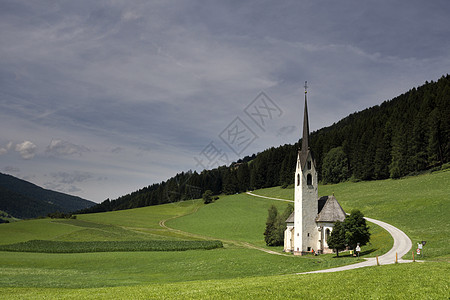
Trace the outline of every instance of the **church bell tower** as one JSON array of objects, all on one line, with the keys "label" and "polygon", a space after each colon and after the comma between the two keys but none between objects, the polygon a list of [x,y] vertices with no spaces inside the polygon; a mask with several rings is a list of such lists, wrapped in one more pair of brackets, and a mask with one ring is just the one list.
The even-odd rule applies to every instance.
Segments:
[{"label": "church bell tower", "polygon": [[318,232],[315,220],[318,213],[318,179],[315,162],[309,147],[309,125],[307,105],[307,82],[305,82],[305,100],[304,109],[303,132],[301,148],[298,152],[297,162],[295,175],[294,204],[294,225],[293,254],[300,255],[313,250],[317,251]]}]

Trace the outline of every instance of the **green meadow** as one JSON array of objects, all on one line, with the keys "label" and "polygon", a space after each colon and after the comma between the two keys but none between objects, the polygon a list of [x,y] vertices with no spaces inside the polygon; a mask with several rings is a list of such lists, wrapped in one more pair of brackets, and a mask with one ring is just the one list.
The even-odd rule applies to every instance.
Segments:
[{"label": "green meadow", "polygon": [[420,263],[392,265],[359,269],[336,273],[255,277],[214,280],[191,281],[163,284],[149,284],[133,286],[128,286],[78,289],[70,288],[48,288],[38,287],[16,288],[5,288],[1,290],[2,296],[11,299],[49,298],[54,299],[194,299],[448,299],[450,279],[448,275],[450,271],[449,264],[445,264],[433,262],[424,264]]},{"label": "green meadow", "polygon": [[[402,179],[319,186],[319,195],[334,194],[346,212],[354,208],[360,209],[366,216],[391,223],[404,231],[413,241],[426,240],[424,263],[419,263],[374,267],[327,274],[293,275],[297,273],[354,263],[358,260],[346,254],[338,258],[332,255],[296,257],[282,253],[282,248],[265,246],[263,234],[268,209],[273,203],[281,212],[289,203],[250,196],[246,194],[223,196],[214,203],[205,205],[199,200],[114,212],[80,215],[74,220],[36,219],[0,225],[0,245],[7,245],[35,240],[52,241],[38,246],[79,244],[79,246],[95,243],[106,245],[105,252],[73,253],[49,253],[0,251],[0,293],[5,299],[46,298],[260,298],[392,298],[402,299],[415,297],[441,299],[448,299],[450,248],[446,239],[449,234],[449,218],[450,172],[446,171]],[[162,242],[220,240],[225,247],[208,250],[166,251],[129,251],[125,249],[112,249],[114,244],[143,244],[157,241]],[[392,247],[392,240],[385,230],[371,223],[372,243],[362,249],[366,257],[383,254]],[[276,187],[255,191],[256,194],[287,199],[293,199],[293,190]],[[268,254],[263,250],[272,250],[281,255]]]},{"label": "green meadow", "polygon": [[[412,240],[415,250],[419,241],[427,241],[424,251],[424,259],[450,261],[450,248],[448,240],[450,233],[450,171],[446,170],[428,174],[400,179],[394,179],[354,183],[348,182],[332,185],[325,185],[319,186],[319,196],[334,194],[345,211],[349,212],[353,209],[360,209],[365,216],[387,222],[403,230]],[[286,199],[293,199],[293,189],[283,189],[275,187],[254,192],[255,194]],[[410,259],[412,255],[407,255],[403,258]]]}]

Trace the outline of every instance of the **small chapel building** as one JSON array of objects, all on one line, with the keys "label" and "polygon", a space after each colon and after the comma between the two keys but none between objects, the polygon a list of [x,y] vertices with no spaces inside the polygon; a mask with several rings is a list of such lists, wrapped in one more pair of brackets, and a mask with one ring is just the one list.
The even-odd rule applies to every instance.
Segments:
[{"label": "small chapel building", "polygon": [[305,81],[305,98],[303,128],[302,145],[298,152],[294,185],[294,210],[286,221],[287,225],[284,235],[284,252],[291,252],[295,255],[301,255],[312,252],[319,253],[330,253],[333,251],[328,246],[327,241],[333,229],[334,222],[344,220],[346,215],[344,211],[334,196],[335,195],[318,198],[318,177],[316,168],[316,164],[309,146],[309,126],[307,104],[307,86]]}]

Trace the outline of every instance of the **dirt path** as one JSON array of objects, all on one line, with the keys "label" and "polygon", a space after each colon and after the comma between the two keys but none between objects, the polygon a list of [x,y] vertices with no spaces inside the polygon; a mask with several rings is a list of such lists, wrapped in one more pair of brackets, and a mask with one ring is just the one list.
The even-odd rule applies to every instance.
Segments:
[{"label": "dirt path", "polygon": [[[398,263],[402,263],[411,262],[410,260],[402,260],[401,257],[408,253],[412,247],[412,243],[408,236],[404,232],[390,224],[374,219],[365,217],[366,220],[376,224],[383,228],[390,233],[394,240],[393,247],[385,254],[377,258],[380,265],[385,264],[392,264],[396,262],[396,258],[398,257]],[[377,261],[376,258],[367,258],[366,261],[359,263],[335,268],[315,271],[300,273],[297,274],[321,273],[342,271],[364,267],[377,265]],[[291,200],[281,199],[268,197],[254,194],[247,191],[247,194],[257,197],[281,201],[294,202]]]},{"label": "dirt path", "polygon": [[257,197],[268,199],[280,201],[289,202],[293,203],[295,201],[291,200],[283,199],[270,197],[254,194],[250,192],[246,192],[246,194]]}]

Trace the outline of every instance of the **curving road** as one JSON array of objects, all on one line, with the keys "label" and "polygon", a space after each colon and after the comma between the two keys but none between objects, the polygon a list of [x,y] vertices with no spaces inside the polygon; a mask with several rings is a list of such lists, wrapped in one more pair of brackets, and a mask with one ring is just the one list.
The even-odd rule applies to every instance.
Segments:
[{"label": "curving road", "polygon": [[[401,257],[408,253],[412,246],[412,242],[409,238],[404,232],[390,224],[374,219],[365,217],[366,220],[376,224],[388,231],[394,239],[394,243],[392,248],[385,254],[377,258],[380,265],[387,264],[392,264],[396,262],[396,255],[397,253],[399,263],[412,262],[408,260],[402,260]],[[300,273],[297,274],[321,273],[342,271],[347,270],[376,265],[376,258],[367,258],[366,261],[360,263],[334,268]],[[282,201],[291,202],[295,202],[291,200],[281,199],[263,196],[248,192],[246,193],[252,196],[275,200]]]}]

